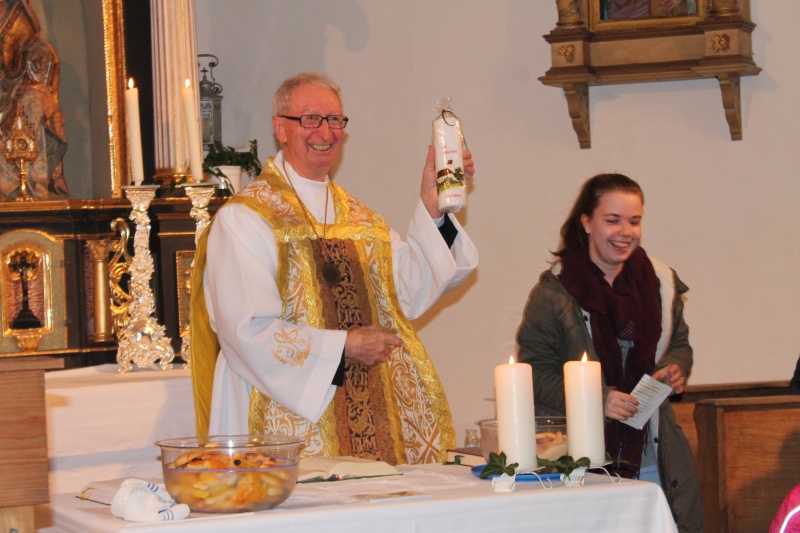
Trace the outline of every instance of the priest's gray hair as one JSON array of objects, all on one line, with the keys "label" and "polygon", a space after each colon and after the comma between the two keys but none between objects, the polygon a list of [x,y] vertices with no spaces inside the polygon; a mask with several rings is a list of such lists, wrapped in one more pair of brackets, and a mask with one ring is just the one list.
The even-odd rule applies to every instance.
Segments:
[{"label": "priest's gray hair", "polygon": [[273,102],[273,115],[279,115],[284,114],[294,90],[303,85],[309,84],[332,90],[337,96],[341,103],[341,91],[340,86],[336,83],[327,75],[319,72],[307,71],[295,75],[285,80],[277,90],[274,95]]}]

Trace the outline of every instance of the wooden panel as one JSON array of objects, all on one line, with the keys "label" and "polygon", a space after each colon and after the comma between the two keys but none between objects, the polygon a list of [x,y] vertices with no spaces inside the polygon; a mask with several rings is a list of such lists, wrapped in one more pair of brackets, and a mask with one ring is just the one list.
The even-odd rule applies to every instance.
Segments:
[{"label": "wooden panel", "polygon": [[34,533],[34,510],[31,505],[26,507],[0,507],[0,532],[4,533],[9,532],[30,533]]},{"label": "wooden panel", "polygon": [[778,396],[789,394],[789,380],[785,381],[753,382],[688,386],[684,393],[679,396],[671,398],[672,406],[675,413],[677,423],[681,426],[689,442],[694,457],[697,458],[697,431],[695,426],[694,415],[695,404],[699,401],[705,399]]},{"label": "wooden panel", "polygon": [[800,479],[800,416],[800,396],[777,396],[771,397],[702,400],[697,403],[695,417],[699,436],[697,461],[704,506],[706,532],[743,533],[768,530],[771,521],[785,495]]},{"label": "wooden panel", "polygon": [[48,502],[48,469],[44,391],[44,369],[63,367],[63,361],[45,357],[0,359],[0,446],[0,507],[18,507]]}]

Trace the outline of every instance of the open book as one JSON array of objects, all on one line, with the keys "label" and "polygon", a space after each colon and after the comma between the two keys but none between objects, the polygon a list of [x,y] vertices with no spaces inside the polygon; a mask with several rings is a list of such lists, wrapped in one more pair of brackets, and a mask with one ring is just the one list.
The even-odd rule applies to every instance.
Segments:
[{"label": "open book", "polygon": [[298,481],[326,481],[378,476],[399,475],[398,471],[392,466],[385,462],[355,457],[310,457],[299,461],[299,468]]}]

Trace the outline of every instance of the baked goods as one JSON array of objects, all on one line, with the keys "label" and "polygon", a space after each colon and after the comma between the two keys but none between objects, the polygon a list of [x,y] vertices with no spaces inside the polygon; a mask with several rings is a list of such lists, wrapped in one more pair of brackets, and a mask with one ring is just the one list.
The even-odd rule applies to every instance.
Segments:
[{"label": "baked goods", "polygon": [[[192,511],[222,513],[230,513],[265,510],[277,506],[288,498],[295,486],[298,474],[297,455],[300,442],[286,442],[287,438],[275,437],[244,437],[219,437],[179,439],[157,442],[162,448],[162,467],[165,485],[171,496],[179,503],[186,503]],[[280,440],[264,442],[264,438]]]},{"label": "baked goods", "polygon": [[201,448],[183,454],[163,468],[165,485],[170,493],[178,502],[187,504],[194,511],[217,512],[241,512],[271,508],[285,500],[293,489],[297,475],[297,464],[279,466],[277,461],[260,453],[246,453],[236,452],[229,455],[224,449],[212,452]]},{"label": "baked goods", "polygon": [[559,429],[552,431],[537,432],[536,436],[537,448],[537,457],[548,460],[553,461],[557,460],[561,456],[567,455],[568,451],[567,435]]}]

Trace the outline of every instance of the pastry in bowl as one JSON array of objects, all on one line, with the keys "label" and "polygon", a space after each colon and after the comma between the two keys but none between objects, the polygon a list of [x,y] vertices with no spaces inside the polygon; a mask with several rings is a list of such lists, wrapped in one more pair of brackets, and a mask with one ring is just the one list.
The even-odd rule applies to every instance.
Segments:
[{"label": "pastry in bowl", "polygon": [[192,511],[220,513],[231,513],[266,510],[275,507],[287,499],[294,489],[297,479],[298,454],[303,442],[302,438],[286,436],[260,435],[190,437],[164,440],[154,443],[161,448],[163,477],[167,489],[176,502],[187,504]]}]

